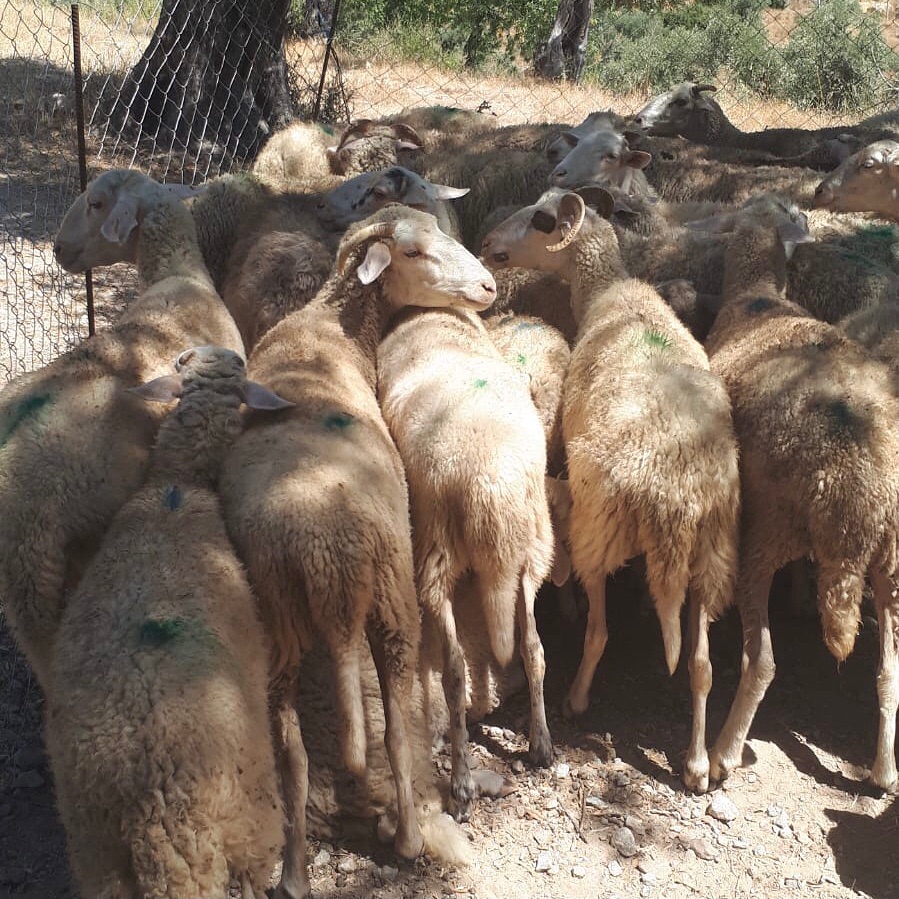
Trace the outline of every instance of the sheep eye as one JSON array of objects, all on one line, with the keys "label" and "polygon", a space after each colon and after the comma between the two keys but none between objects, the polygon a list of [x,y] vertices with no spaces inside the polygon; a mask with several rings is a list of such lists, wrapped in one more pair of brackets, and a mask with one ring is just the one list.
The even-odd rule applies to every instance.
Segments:
[{"label": "sheep eye", "polygon": [[103,204],[102,200],[95,200],[93,201],[88,201],[88,205],[90,209],[101,209]]},{"label": "sheep eye", "polygon": [[409,258],[415,258],[421,256],[421,252],[417,249],[413,249],[405,250],[404,255]]},{"label": "sheep eye", "polygon": [[680,107],[687,106],[687,101],[682,98],[678,98],[673,101],[673,105]]},{"label": "sheep eye", "polygon": [[606,154],[606,158],[612,160],[617,160],[619,157],[617,153],[611,153],[611,152]]},{"label": "sheep eye", "polygon": [[876,163],[874,159],[866,159],[863,164],[865,168],[870,168],[874,167]]}]

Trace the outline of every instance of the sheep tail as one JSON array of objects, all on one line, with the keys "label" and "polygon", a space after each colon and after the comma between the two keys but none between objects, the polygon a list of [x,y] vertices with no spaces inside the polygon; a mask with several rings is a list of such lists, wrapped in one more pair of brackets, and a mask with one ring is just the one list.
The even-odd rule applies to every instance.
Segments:
[{"label": "sheep tail", "polygon": [[660,547],[646,553],[646,566],[648,583],[661,628],[666,662],[669,674],[673,674],[679,662],[682,642],[680,615],[685,600],[689,577],[689,566],[686,558],[668,548],[668,553]]},{"label": "sheep tail", "polygon": [[865,572],[863,567],[850,568],[844,563],[819,560],[818,587],[818,605],[822,623],[824,641],[832,655],[841,663],[848,656],[854,647],[861,616],[861,606]]},{"label": "sheep tail", "polygon": [[363,702],[358,639],[342,646],[331,645],[331,651],[334,662],[336,698],[343,724],[342,731],[343,735],[342,746],[345,765],[352,774],[361,778],[365,773],[367,765],[367,740]]}]

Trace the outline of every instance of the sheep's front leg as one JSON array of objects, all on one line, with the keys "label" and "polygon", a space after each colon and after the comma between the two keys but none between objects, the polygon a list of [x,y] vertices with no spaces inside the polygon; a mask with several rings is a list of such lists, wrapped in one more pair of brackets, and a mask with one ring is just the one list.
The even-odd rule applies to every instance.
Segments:
[{"label": "sheep's front leg", "polygon": [[894,791],[899,783],[895,755],[896,714],[899,703],[899,582],[895,573],[890,577],[872,568],[870,577],[878,618],[880,642],[880,660],[877,684],[879,707],[879,724],[875,759],[869,778],[872,784],[886,791]]},{"label": "sheep's front leg", "polygon": [[725,779],[740,763],[745,740],[759,705],[776,673],[768,619],[768,600],[773,572],[768,572],[747,583],[745,573],[741,572],[737,588],[737,601],[743,625],[743,648],[742,671],[737,692],[726,721],[713,749],[710,762],[710,777],[716,781]]},{"label": "sheep's front leg", "polygon": [[521,633],[520,640],[520,651],[530,687],[530,735],[529,756],[532,763],[538,766],[547,767],[553,762],[553,748],[545,713],[544,691],[545,661],[543,647],[538,633],[534,616],[534,606],[537,589],[532,578],[525,574],[521,578],[517,601],[518,622]]},{"label": "sheep's front leg", "polygon": [[583,656],[579,669],[570,689],[563,710],[564,715],[581,714],[587,709],[589,702],[589,694],[596,668],[602,656],[607,642],[608,634],[606,618],[606,574],[602,572],[584,582],[589,602],[588,622],[584,642]]},{"label": "sheep's front leg", "polygon": [[689,666],[693,708],[692,735],[685,763],[684,782],[688,789],[701,793],[708,789],[709,775],[709,760],[706,745],[706,714],[707,700],[712,684],[712,667],[710,662],[708,632],[709,624],[708,609],[692,590],[689,599],[689,623],[691,654]]},{"label": "sheep's front leg", "polygon": [[297,710],[297,691],[295,682],[291,682],[279,696],[274,711],[273,731],[275,738],[275,750],[287,818],[282,876],[272,899],[305,899],[312,894],[306,862],[307,835],[306,830],[306,808],[308,796],[308,758],[303,742]]}]

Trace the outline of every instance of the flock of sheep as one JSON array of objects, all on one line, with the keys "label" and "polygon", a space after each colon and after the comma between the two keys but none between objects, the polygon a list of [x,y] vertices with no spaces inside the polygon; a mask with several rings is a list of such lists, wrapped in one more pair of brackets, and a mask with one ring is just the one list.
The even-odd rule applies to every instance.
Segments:
[{"label": "flock of sheep", "polygon": [[[784,564],[813,559],[824,639],[838,660],[852,651],[867,579],[880,625],[879,726],[871,782],[896,788],[895,726],[899,689],[899,384],[899,149],[896,112],[847,128],[743,133],[730,123],[706,85],[686,83],[650,101],[635,118],[597,111],[579,125],[496,126],[479,113],[436,107],[352,125],[338,134],[301,122],[272,137],[250,173],[220,177],[193,194],[123,169],[100,174],[67,212],[55,243],[56,259],[70,273],[123,261],[137,265],[143,290],[112,326],[0,393],[0,590],[5,614],[46,695],[46,739],[74,872],[85,899],[226,896],[231,877],[240,878],[244,899],[262,896],[277,861],[284,859],[277,899],[309,896],[305,836],[310,767],[301,735],[300,660],[319,643],[328,647],[345,766],[365,783],[376,742],[386,747],[393,799],[388,822],[398,855],[463,859],[465,841],[454,824],[497,785],[468,765],[466,717],[503,699],[517,648],[530,690],[530,760],[545,767],[554,755],[543,700],[544,654],[533,616],[537,591],[551,577],[562,613],[576,613],[572,573],[590,600],[582,662],[565,703],[565,714],[583,713],[606,640],[606,576],[642,554],[671,672],[680,660],[682,607],[686,604],[693,728],[683,772],[686,788],[703,792],[737,766],[753,716],[775,671],[766,609],[772,577]],[[708,625],[735,601],[745,628],[742,674],[734,705],[710,755],[706,749],[705,704],[711,685]],[[448,731],[453,767],[445,803],[431,761],[432,739]],[[380,690],[383,738],[363,699]]]}]

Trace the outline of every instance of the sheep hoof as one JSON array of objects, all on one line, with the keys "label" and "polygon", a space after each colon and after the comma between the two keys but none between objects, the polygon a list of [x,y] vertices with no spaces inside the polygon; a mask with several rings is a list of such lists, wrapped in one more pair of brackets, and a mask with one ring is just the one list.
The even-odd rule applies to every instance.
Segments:
[{"label": "sheep hoof", "polygon": [[734,765],[713,754],[710,761],[710,770],[709,772],[710,780],[716,783],[719,783],[727,779],[734,767]]},{"label": "sheep hoof", "polygon": [[531,741],[528,754],[529,760],[533,766],[543,768],[550,767],[553,761],[554,754],[551,740],[547,734],[545,739]]},{"label": "sheep hoof", "polygon": [[571,693],[564,700],[562,711],[563,717],[570,719],[582,714],[586,711],[589,701],[582,703],[576,700],[572,700]]},{"label": "sheep hoof", "polygon": [[875,765],[866,781],[873,787],[888,794],[893,794],[899,791],[899,780],[895,769],[881,772]]},{"label": "sheep hoof", "polygon": [[474,784],[470,774],[464,783],[453,782],[451,786],[449,805],[449,812],[458,823],[466,823],[470,818],[474,793]]},{"label": "sheep hoof", "polygon": [[311,886],[307,877],[304,883],[295,884],[293,886],[285,884],[283,880],[272,894],[272,899],[308,899],[311,895]]},{"label": "sheep hoof", "polygon": [[707,792],[709,787],[709,775],[708,764],[701,767],[688,765],[684,772],[683,779],[686,789],[697,794],[703,794]]},{"label": "sheep hoof", "polygon": [[420,831],[416,827],[413,834],[404,839],[400,839],[398,834],[394,844],[394,850],[397,856],[406,860],[413,860],[419,857],[422,853],[424,849],[424,841]]}]

